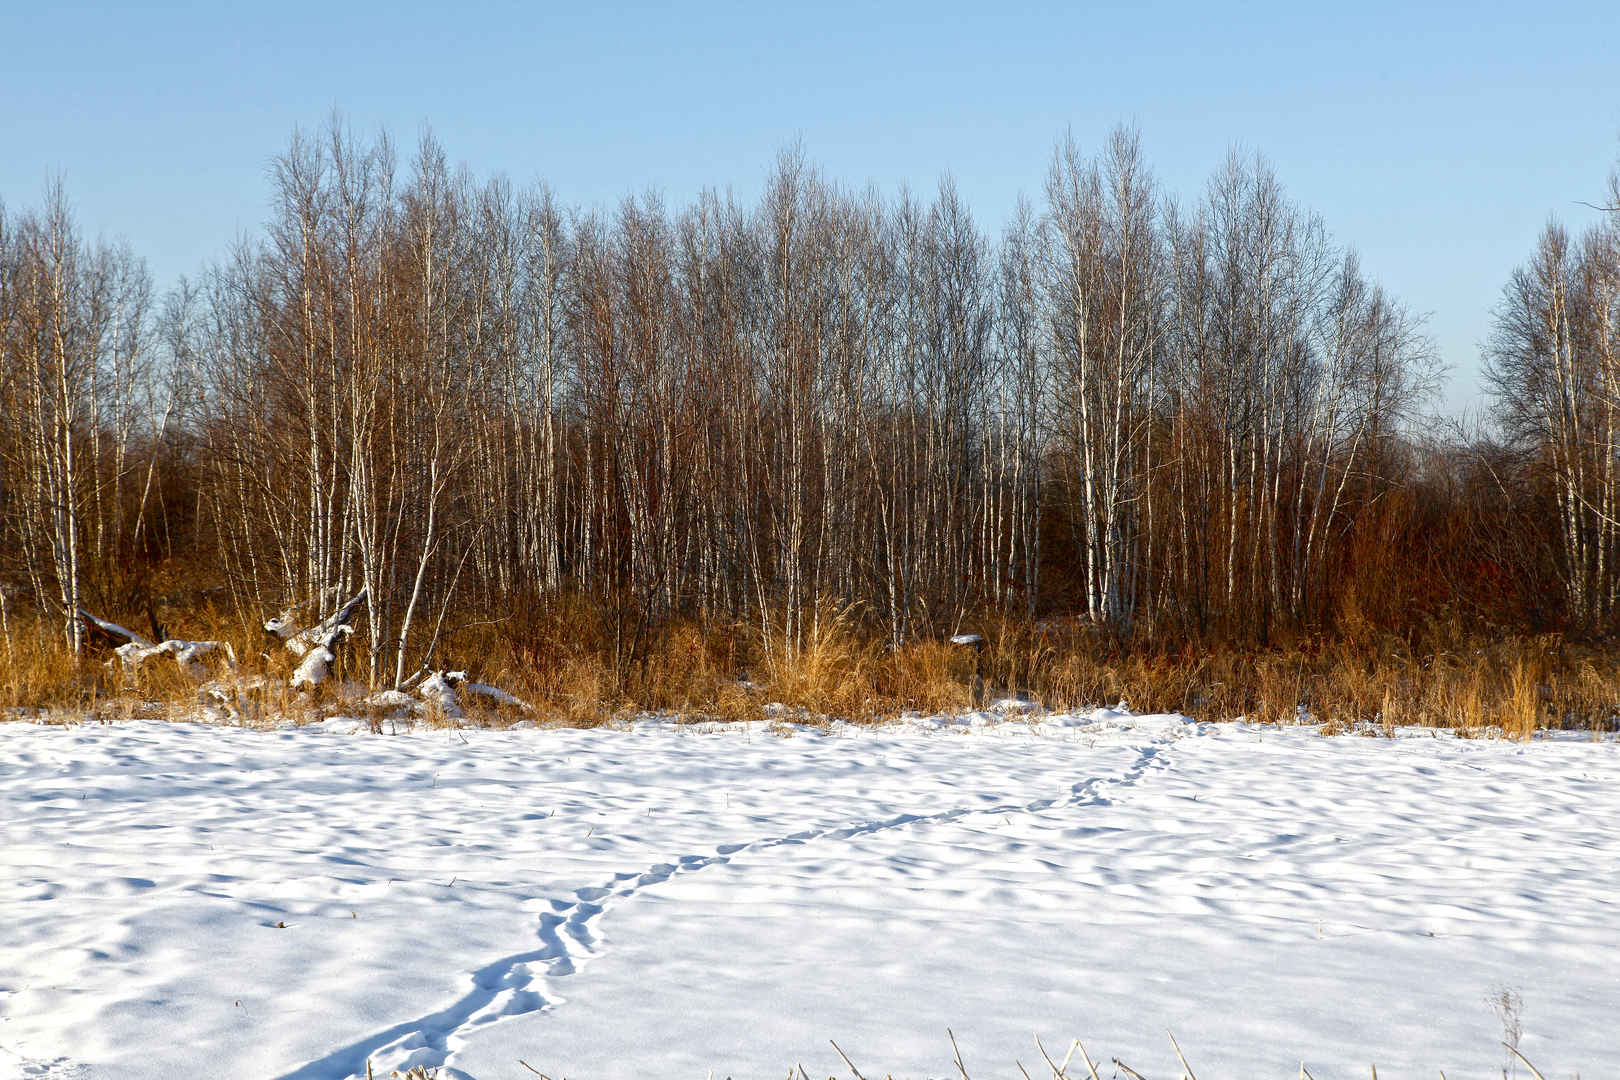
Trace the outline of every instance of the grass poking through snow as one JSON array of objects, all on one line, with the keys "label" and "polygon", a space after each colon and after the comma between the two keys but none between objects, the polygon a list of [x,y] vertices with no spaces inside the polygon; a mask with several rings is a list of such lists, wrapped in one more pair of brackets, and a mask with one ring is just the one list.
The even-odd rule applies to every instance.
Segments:
[{"label": "grass poking through snow", "polygon": [[[1038,1075],[1055,1080],[1104,1080],[1105,1075],[1112,1080],[1160,1080],[1139,1072],[1117,1057],[1093,1059],[1079,1039],[1073,1040],[1061,1060],[1056,1060],[1036,1035],[1034,1040],[1038,1063],[1028,1068],[1022,1061],[1013,1061],[1014,1072],[970,1073],[952,1032],[948,1028],[947,1035],[952,1053],[949,1069],[943,1071],[962,1080],[973,1080],[974,1076],[1014,1076],[1029,1080]],[[849,1080],[906,1080],[889,1072],[863,1071],[836,1042],[831,1042],[832,1047],[849,1071]],[[1172,1080],[1199,1080],[1174,1035],[1170,1033],[1169,1041],[1181,1070]],[[1511,1058],[1524,1065],[1535,1080],[1547,1080],[1511,1043],[1503,1043]],[[434,1080],[439,1074],[418,1068],[405,1073],[396,1072],[391,1075],[407,1080]],[[799,1063],[787,1071],[786,1080],[817,1080]],[[553,1077],[520,1059],[521,1067],[542,1080],[568,1080],[564,1077]],[[1299,1080],[1316,1080],[1306,1064],[1301,1061],[1298,1073]],[[1370,1080],[1378,1080],[1377,1065],[1368,1065]],[[1252,1074],[1247,1074],[1240,1080],[1253,1080]],[[843,1080],[834,1075],[825,1080]],[[372,1080],[368,1062],[368,1080]]]}]

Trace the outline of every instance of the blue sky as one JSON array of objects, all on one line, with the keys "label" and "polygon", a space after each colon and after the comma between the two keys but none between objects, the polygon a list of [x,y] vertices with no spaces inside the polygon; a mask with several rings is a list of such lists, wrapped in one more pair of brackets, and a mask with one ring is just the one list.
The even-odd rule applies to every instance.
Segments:
[{"label": "blue sky", "polygon": [[751,200],[777,151],[797,138],[828,175],[843,182],[928,191],[949,171],[987,231],[998,231],[1021,192],[1037,197],[1053,143],[1067,130],[1090,149],[1120,123],[1136,126],[1163,189],[1192,200],[1232,145],[1264,153],[1295,200],[1321,212],[1336,237],[1360,250],[1366,270],[1422,313],[1454,376],[1443,403],[1448,411],[1474,403],[1478,348],[1501,286],[1551,214],[1579,227],[1596,218],[1578,200],[1598,201],[1620,150],[1620,4],[1095,4],[828,3],[781,9],[770,4],[564,5],[477,2],[86,5],[0,0],[0,198],[14,208],[35,204],[48,177],[63,175],[86,232],[126,239],[148,259],[161,289],[220,255],[265,218],[267,164],[296,126],[319,127],[335,106],[362,135],[383,126],[407,149],[425,125],[474,173],[548,180],[566,202],[602,206],[651,187],[676,206],[711,184]]}]

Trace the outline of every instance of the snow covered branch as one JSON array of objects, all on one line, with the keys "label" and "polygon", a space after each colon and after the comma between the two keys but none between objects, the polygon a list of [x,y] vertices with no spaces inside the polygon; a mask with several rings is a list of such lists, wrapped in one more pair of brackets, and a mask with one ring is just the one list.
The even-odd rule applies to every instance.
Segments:
[{"label": "snow covered branch", "polygon": [[461,702],[461,694],[472,694],[495,704],[514,707],[526,712],[533,712],[532,705],[502,689],[489,684],[468,681],[465,670],[451,671],[434,671],[426,674],[417,688],[417,692],[424,702],[438,707],[445,717],[456,719],[464,718]]},{"label": "snow covered branch", "polygon": [[179,639],[169,639],[156,643],[129,629],[80,609],[78,615],[88,641],[111,648],[127,675],[138,671],[149,661],[160,656],[172,656],[179,667],[189,677],[200,682],[208,677],[209,673],[203,657],[222,654],[230,667],[234,668],[236,661],[234,650],[228,642],[209,640],[196,641]]},{"label": "snow covered branch", "polygon": [[296,626],[294,609],[288,609],[263,624],[266,631],[281,640],[286,648],[296,656],[302,657],[318,646],[329,647],[329,641],[335,641],[332,634],[341,633],[337,628],[348,626],[361,605],[367,601],[367,590],[363,589],[335,612],[315,625],[301,629]]},{"label": "snow covered branch", "polygon": [[367,591],[363,589],[338,610],[314,626],[300,630],[293,630],[291,612],[286,612],[264,624],[267,631],[282,639],[289,651],[302,658],[291,680],[290,686],[295,690],[315,687],[325,681],[336,658],[336,648],[343,638],[353,633],[352,619],[367,597]]}]

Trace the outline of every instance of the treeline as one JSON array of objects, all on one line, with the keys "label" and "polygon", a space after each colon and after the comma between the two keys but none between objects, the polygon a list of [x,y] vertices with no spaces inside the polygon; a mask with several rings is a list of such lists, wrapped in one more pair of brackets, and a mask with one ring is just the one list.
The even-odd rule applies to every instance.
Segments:
[{"label": "treeline", "polygon": [[931,198],[849,190],[823,177],[795,150],[783,154],[751,207],[712,191],[675,210],[648,194],[601,214],[563,208],[550,192],[455,170],[430,137],[403,161],[386,137],[362,144],[337,122],[317,136],[296,135],[272,164],[272,203],[264,233],[159,302],[135,254],[82,239],[59,188],[36,211],[0,211],[0,578],[11,607],[53,613],[78,649],[77,608],[137,614],[176,579],[255,620],[367,590],[359,674],[374,684],[399,682],[473,620],[522,626],[554,605],[588,603],[610,622],[615,663],[631,662],[672,619],[736,627],[767,655],[793,655],[834,612],[896,646],[994,618],[1030,624],[1074,618],[1115,640],[1267,642],[1281,635],[1416,634],[1438,619],[1483,629],[1607,631],[1617,610],[1616,243],[1612,222],[1576,245],[1555,229],[1509,287],[1489,353],[1506,424],[1498,441],[1419,430],[1438,372],[1420,320],[1380,287],[1259,160],[1231,155],[1197,198],[1179,202],[1158,190],[1133,134],[1118,131],[1093,158],[1066,140],[1053,154],[1039,205],[1022,205],[997,237],[986,235],[948,180]]},{"label": "treeline", "polygon": [[1487,373],[1498,403],[1498,416],[1512,445],[1527,455],[1525,464],[1545,493],[1548,541],[1556,547],[1556,563],[1563,585],[1563,615],[1579,626],[1611,627],[1620,611],[1620,391],[1620,173],[1610,177],[1608,219],[1576,239],[1559,223],[1546,226],[1528,263],[1513,272],[1498,309],[1496,323],[1486,351]]}]

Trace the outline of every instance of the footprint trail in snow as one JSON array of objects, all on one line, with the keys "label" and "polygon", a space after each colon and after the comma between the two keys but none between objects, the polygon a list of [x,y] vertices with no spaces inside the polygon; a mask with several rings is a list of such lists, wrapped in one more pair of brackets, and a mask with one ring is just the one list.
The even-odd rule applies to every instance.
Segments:
[{"label": "footprint trail in snow", "polygon": [[552,983],[577,973],[597,951],[599,938],[593,927],[612,907],[633,899],[639,891],[710,868],[730,864],[736,856],[792,845],[834,843],[920,825],[946,825],[966,819],[1038,813],[1108,803],[1105,792],[1136,784],[1148,771],[1165,766],[1164,750],[1175,734],[1158,736],[1139,748],[1136,759],[1119,775],[1091,777],[1074,785],[1066,796],[980,807],[959,807],[937,812],[897,816],[716,846],[712,854],[686,854],[641,870],[617,873],[607,884],[576,889],[571,899],[553,899],[538,923],[540,947],[495,961],[473,972],[468,993],[448,1007],[365,1037],[277,1079],[282,1080],[331,1080],[335,1077],[365,1077],[368,1061],[376,1075],[416,1068],[437,1069],[449,1080],[465,1076],[451,1066],[451,1059],[467,1035],[501,1020],[557,1008],[568,1000]]}]

